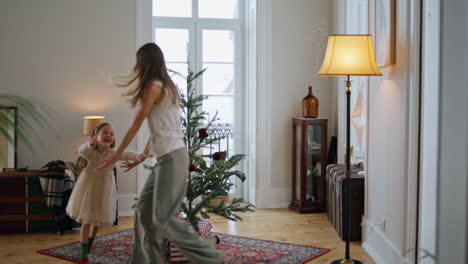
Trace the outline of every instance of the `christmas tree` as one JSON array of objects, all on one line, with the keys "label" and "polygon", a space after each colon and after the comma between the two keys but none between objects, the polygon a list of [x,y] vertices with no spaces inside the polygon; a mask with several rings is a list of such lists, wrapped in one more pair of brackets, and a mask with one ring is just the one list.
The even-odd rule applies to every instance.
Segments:
[{"label": "christmas tree", "polygon": [[189,152],[190,160],[188,183],[186,198],[181,209],[196,230],[198,222],[201,218],[209,219],[209,213],[211,213],[222,216],[230,220],[236,221],[242,219],[237,213],[242,212],[253,211],[253,206],[239,198],[233,198],[231,202],[226,203],[222,200],[214,204],[211,202],[216,198],[220,196],[227,195],[230,189],[233,184],[231,180],[233,176],[244,182],[246,178],[245,173],[235,169],[245,157],[244,153],[227,157],[227,151],[216,152],[211,155],[203,155],[203,150],[219,142],[224,138],[209,135],[213,130],[213,124],[219,120],[217,113],[211,118],[208,117],[208,113],[200,110],[204,101],[207,97],[203,95],[197,95],[195,91],[195,80],[200,77],[204,73],[206,69],[195,73],[189,70],[188,76],[184,76],[179,73],[172,71],[171,72],[180,76],[186,80],[186,93],[181,93],[181,121],[184,134],[184,139]]}]

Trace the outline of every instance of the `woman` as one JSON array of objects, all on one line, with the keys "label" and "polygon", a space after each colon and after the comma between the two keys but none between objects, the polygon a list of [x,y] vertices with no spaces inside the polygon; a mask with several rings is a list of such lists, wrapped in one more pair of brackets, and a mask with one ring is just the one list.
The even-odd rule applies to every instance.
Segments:
[{"label": "woman", "polygon": [[[113,163],[130,143],[146,117],[151,133],[147,148],[151,147],[158,161],[141,192],[135,210],[135,242],[130,263],[135,264],[158,263],[164,263],[164,255],[161,248],[162,239],[167,238],[193,263],[222,263],[222,255],[205,240],[198,236],[192,228],[182,220],[176,217],[186,193],[189,162],[189,158],[180,127],[180,114],[179,110],[180,98],[176,86],[168,75],[163,53],[155,43],[147,43],[138,50],[136,56],[136,64],[133,70],[133,77],[126,83],[120,86],[127,87],[136,82],[136,88],[125,95],[131,96],[130,102],[132,106],[138,105],[139,108],[132,124],[125,135],[120,145],[114,153],[101,162],[101,169]],[[133,168],[136,163],[128,167]]]}]

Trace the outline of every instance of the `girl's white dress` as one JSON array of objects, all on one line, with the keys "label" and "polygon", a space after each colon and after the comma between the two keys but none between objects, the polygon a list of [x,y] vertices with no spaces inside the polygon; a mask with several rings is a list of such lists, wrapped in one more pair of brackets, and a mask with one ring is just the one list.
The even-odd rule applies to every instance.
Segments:
[{"label": "girl's white dress", "polygon": [[[115,179],[113,171],[114,163],[96,172],[96,167],[101,160],[112,154],[116,150],[111,148],[101,154],[88,143],[81,145],[79,151],[80,155],[89,162],[79,177],[72,192],[70,199],[66,208],[66,212],[70,217],[83,224],[92,224],[99,226],[111,225],[115,222],[116,214],[116,202],[117,196]],[[122,154],[118,159],[123,160],[137,161],[138,157],[138,153],[126,150]]]}]

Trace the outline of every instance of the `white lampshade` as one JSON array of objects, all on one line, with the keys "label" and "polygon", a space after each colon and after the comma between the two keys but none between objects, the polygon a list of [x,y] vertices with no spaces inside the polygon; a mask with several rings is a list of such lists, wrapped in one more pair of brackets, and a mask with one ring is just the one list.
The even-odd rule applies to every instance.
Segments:
[{"label": "white lampshade", "polygon": [[89,136],[91,135],[93,130],[100,124],[104,122],[107,119],[103,116],[85,116],[83,122],[83,127],[82,134],[85,135]]},{"label": "white lampshade", "polygon": [[318,74],[320,76],[371,76],[375,75],[379,76],[382,75],[376,64],[371,35],[333,35],[329,37],[325,57],[322,66]]}]

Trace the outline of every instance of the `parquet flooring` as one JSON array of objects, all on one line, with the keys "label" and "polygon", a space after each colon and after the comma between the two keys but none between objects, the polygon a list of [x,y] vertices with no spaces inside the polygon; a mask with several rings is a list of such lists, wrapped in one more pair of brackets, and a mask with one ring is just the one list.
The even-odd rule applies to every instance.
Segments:
[{"label": "parquet flooring", "polygon": [[[307,263],[329,263],[333,260],[342,258],[344,254],[345,243],[339,237],[328,220],[326,214],[299,214],[287,209],[271,209],[269,210],[258,210],[254,213],[247,213],[242,215],[244,221],[232,222],[217,216],[212,216],[213,231],[262,239],[317,246],[332,249],[330,252]],[[11,264],[30,264],[34,263],[47,264],[64,264],[69,262],[55,258],[35,253],[38,250],[73,242],[79,240],[79,233],[69,233],[61,235],[46,233],[29,233],[31,234],[0,235],[0,263]],[[99,234],[115,232],[133,227],[133,217],[120,217],[118,226],[102,228]],[[352,242],[351,247],[351,256],[368,264],[374,263],[358,242]]]}]

